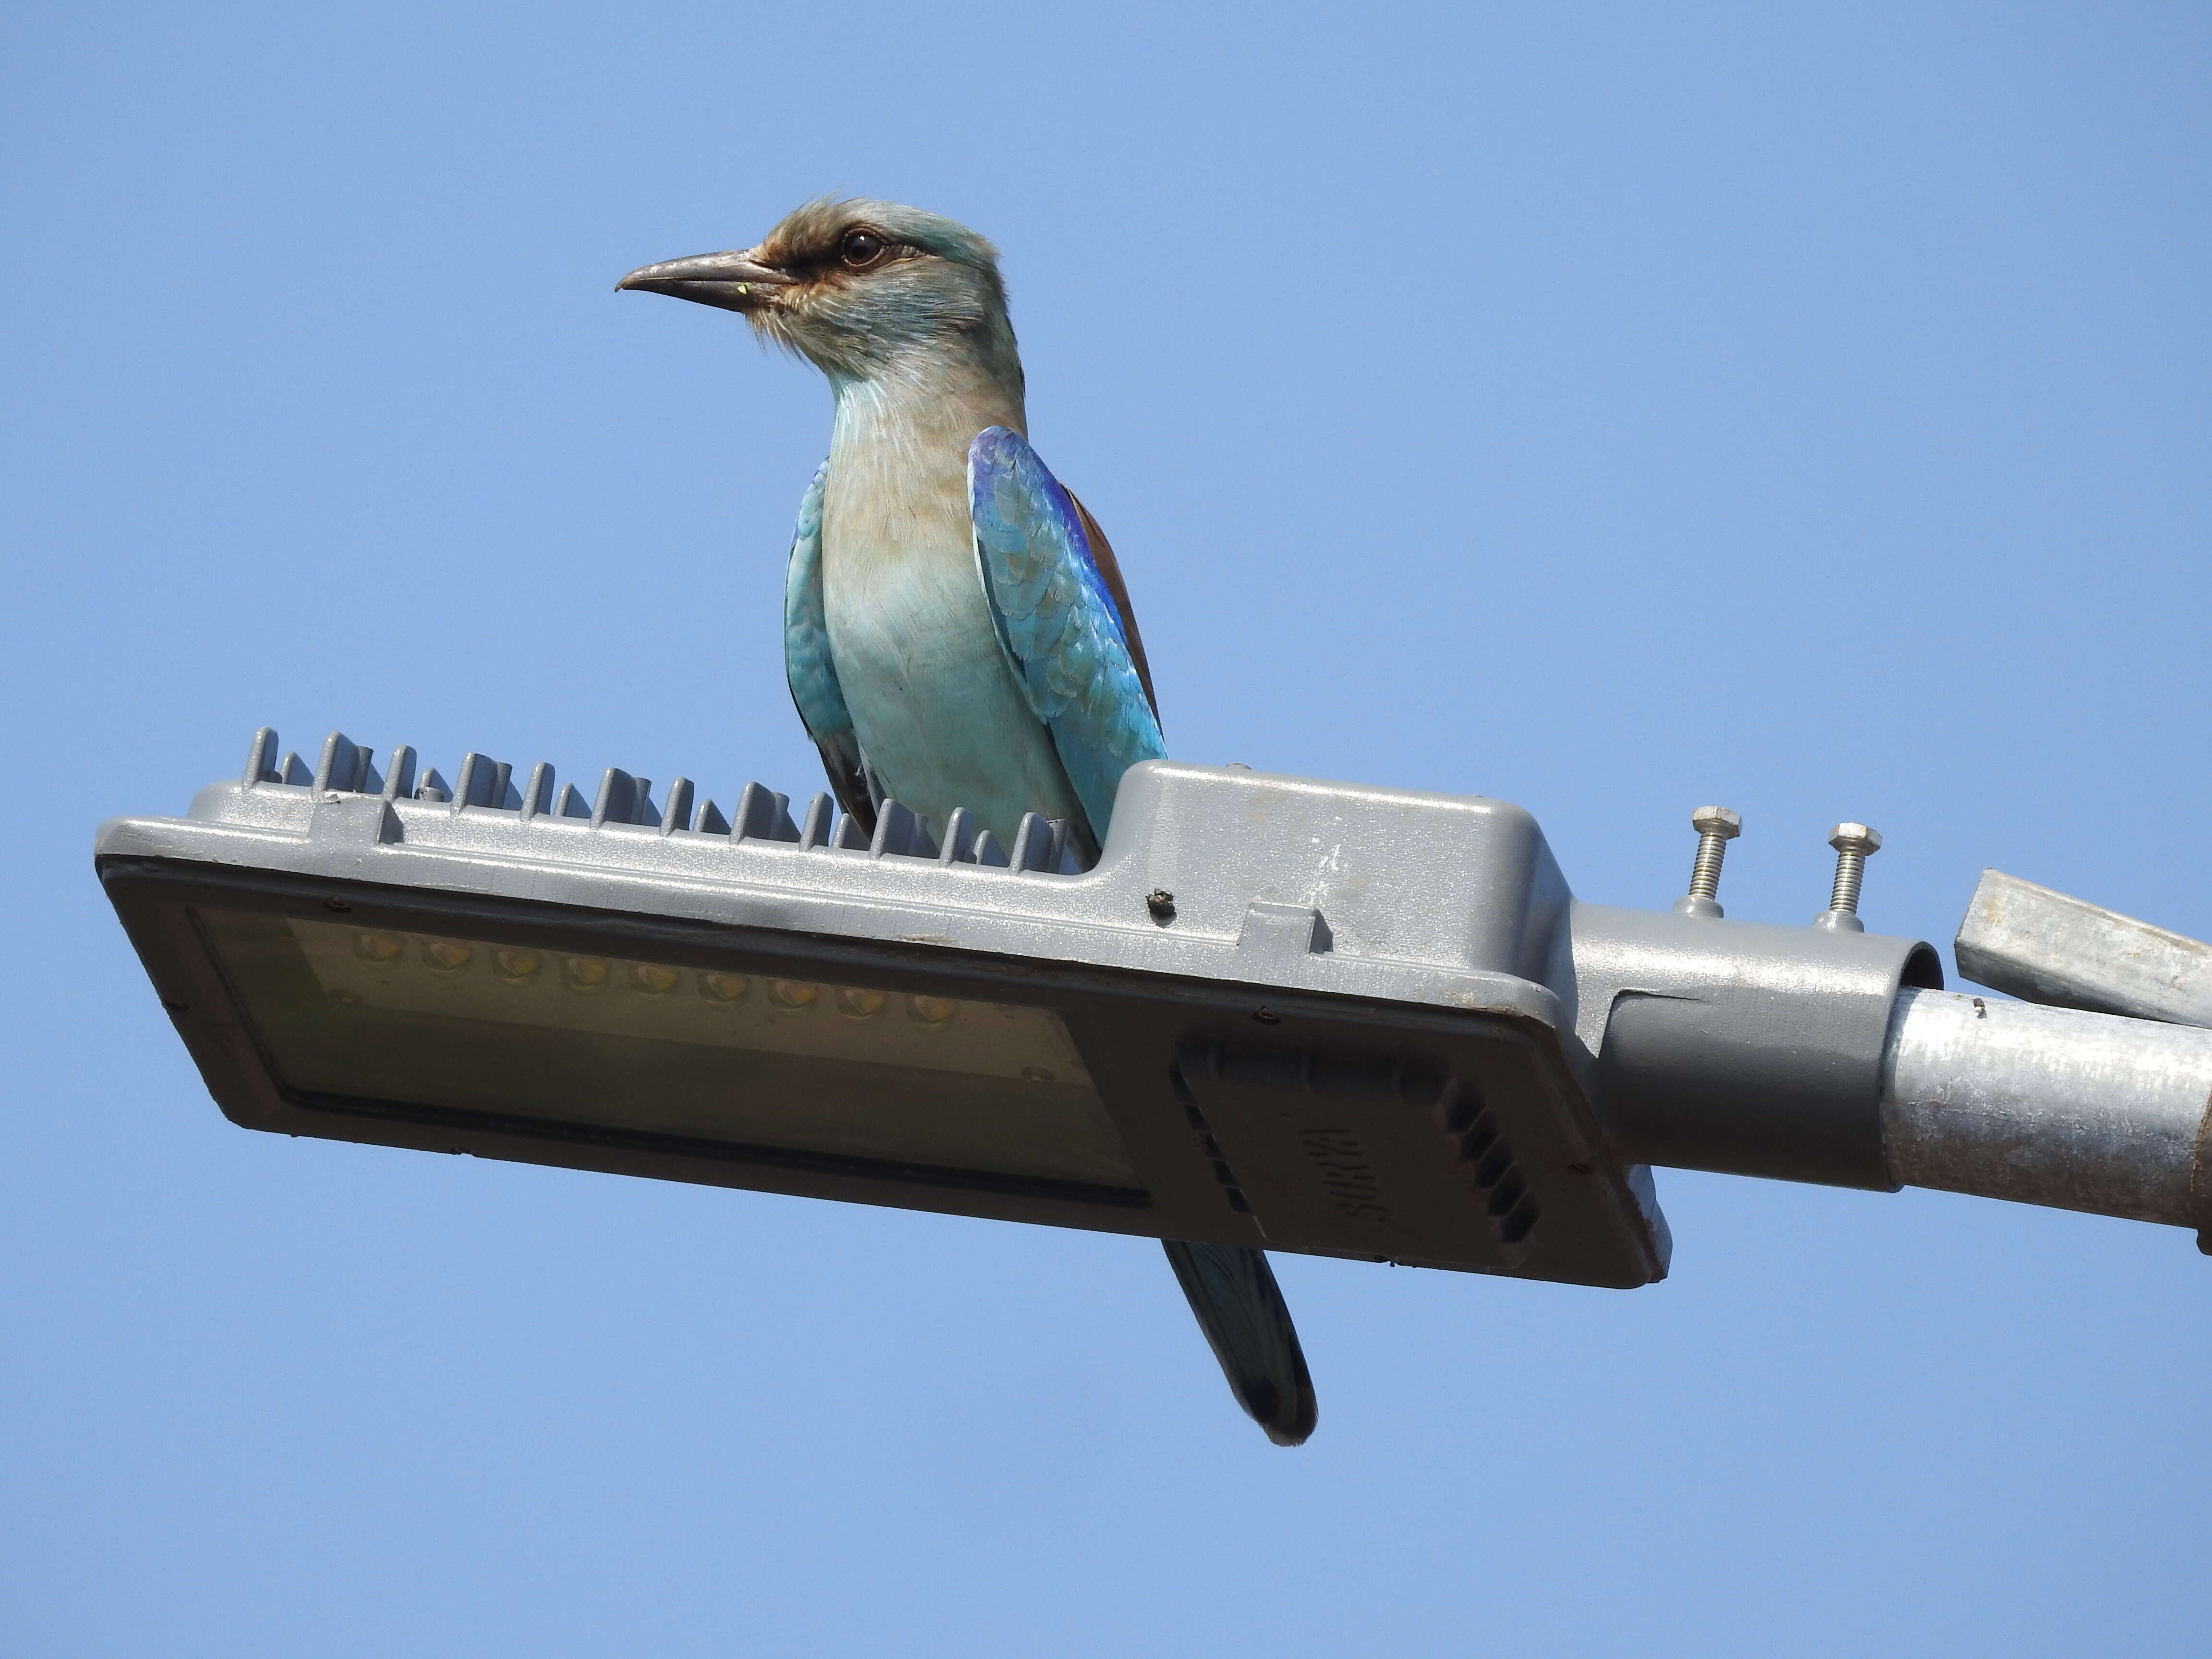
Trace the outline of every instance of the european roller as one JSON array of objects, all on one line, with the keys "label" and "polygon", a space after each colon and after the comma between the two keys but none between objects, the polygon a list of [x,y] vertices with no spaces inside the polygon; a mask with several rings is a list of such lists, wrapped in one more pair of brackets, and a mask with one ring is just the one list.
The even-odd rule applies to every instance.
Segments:
[{"label": "european roller", "polygon": [[[994,246],[973,230],[934,214],[883,201],[821,199],[790,213],[757,246],[641,266],[618,284],[739,312],[762,338],[800,355],[825,374],[835,399],[830,453],[803,499],[787,576],[783,641],[791,694],[843,810],[870,828],[883,801],[892,799],[942,827],[958,807],[1006,847],[1030,812],[1059,825],[1070,857],[1088,865],[1103,843],[1119,781],[1130,765],[1166,754],[1147,664],[1121,571],[1103,531],[1027,442],[1024,374]],[[1239,1401],[1279,1444],[1303,1442],[1315,1422],[1315,1395],[1289,1316],[1264,1255],[1253,1249],[1167,1242],[1173,1268]]]}]

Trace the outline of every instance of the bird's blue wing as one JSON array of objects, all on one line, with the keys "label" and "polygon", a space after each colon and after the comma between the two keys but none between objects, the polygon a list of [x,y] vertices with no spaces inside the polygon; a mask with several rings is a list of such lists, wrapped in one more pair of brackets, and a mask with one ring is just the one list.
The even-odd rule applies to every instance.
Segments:
[{"label": "bird's blue wing", "polygon": [[822,515],[828,465],[826,460],[816,475],[802,502],[787,569],[785,603],[785,650],[788,685],[802,723],[821,753],[834,792],[844,811],[872,829],[875,809],[854,725],[836,673],[827,629],[822,586]]},{"label": "bird's blue wing", "polygon": [[994,426],[972,441],[967,475],[978,566],[996,629],[1034,713],[1046,726],[1097,841],[1103,842],[1121,776],[1132,764],[1165,755],[1164,738],[1136,665],[1120,614],[1095,557],[1079,508],[1020,434]]}]

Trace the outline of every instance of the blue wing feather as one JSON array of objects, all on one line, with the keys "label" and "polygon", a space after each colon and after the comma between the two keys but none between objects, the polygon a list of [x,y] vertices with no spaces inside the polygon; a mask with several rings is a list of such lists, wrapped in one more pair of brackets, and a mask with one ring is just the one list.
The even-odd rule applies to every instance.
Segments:
[{"label": "blue wing feather", "polygon": [[785,603],[785,647],[787,682],[802,723],[820,751],[834,791],[845,811],[872,827],[874,805],[853,720],[838,679],[829,637],[822,588],[822,514],[829,465],[826,460],[815,476],[802,502],[787,569]]},{"label": "blue wing feather", "polygon": [[1139,761],[1165,757],[1164,744],[1115,603],[1073,500],[1019,434],[994,426],[975,438],[969,453],[969,500],[979,570],[995,627],[1034,714],[1046,725],[1097,839],[1103,843],[1121,775]]}]

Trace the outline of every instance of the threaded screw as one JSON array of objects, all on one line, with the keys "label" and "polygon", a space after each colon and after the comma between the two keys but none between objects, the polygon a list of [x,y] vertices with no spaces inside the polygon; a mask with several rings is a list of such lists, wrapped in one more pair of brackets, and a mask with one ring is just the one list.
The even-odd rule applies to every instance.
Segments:
[{"label": "threaded screw", "polygon": [[1814,926],[1831,931],[1863,933],[1863,923],[1856,915],[1867,858],[1880,849],[1883,842],[1879,833],[1863,823],[1845,822],[1836,825],[1828,842],[1838,854],[1829,908],[1814,920]]},{"label": "threaded screw", "polygon": [[1723,915],[1717,896],[1727,843],[1741,834],[1741,815],[1725,807],[1710,805],[1698,807],[1691,816],[1692,827],[1698,832],[1699,839],[1687,895],[1674,906],[1678,913],[1712,917]]}]

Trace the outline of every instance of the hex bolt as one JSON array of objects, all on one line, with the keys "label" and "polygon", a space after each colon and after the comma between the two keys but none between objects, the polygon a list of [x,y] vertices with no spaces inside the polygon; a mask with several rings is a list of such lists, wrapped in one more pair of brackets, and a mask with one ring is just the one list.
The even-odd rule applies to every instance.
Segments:
[{"label": "hex bolt", "polygon": [[1828,842],[1838,854],[1829,908],[1814,919],[1813,926],[1829,931],[1864,933],[1864,925],[1856,914],[1867,858],[1881,848],[1882,842],[1880,834],[1863,823],[1846,822],[1836,825]]},{"label": "hex bolt", "polygon": [[1725,914],[1716,899],[1727,843],[1741,834],[1741,815],[1725,807],[1709,805],[1697,808],[1691,816],[1692,827],[1700,835],[1687,896],[1677,900],[1673,908],[1679,914],[1718,918]]}]

